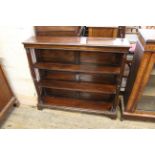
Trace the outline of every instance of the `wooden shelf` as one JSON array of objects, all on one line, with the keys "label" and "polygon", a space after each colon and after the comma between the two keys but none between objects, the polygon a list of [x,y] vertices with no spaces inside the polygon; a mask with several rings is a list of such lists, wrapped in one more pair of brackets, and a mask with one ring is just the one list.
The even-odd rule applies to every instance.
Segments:
[{"label": "wooden shelf", "polygon": [[112,103],[110,102],[100,102],[92,101],[84,100],[76,99],[68,98],[56,97],[48,96],[44,96],[43,98],[43,102],[45,105],[51,107],[49,106],[65,107],[69,107],[81,109],[89,109],[102,111],[106,110],[110,110],[112,107]]},{"label": "wooden shelf", "polygon": [[52,70],[63,71],[75,72],[88,73],[103,74],[103,73],[106,74],[120,74],[120,67],[101,66],[89,65],[84,65],[80,64],[80,65],[73,64],[69,64],[53,63],[35,63],[34,66],[35,68],[42,69]]},{"label": "wooden shelf", "polygon": [[48,80],[43,80],[41,81],[37,84],[41,87],[56,89],[63,90],[68,90],[84,92],[96,93],[111,94],[115,94],[116,92],[116,85],[102,84],[89,83],[83,82],[72,82],[64,81]]}]

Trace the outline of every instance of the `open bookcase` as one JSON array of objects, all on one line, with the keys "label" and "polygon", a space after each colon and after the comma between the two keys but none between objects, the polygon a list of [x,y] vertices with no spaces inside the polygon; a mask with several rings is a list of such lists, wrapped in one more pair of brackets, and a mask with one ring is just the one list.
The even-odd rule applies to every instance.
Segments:
[{"label": "open bookcase", "polygon": [[28,58],[32,76],[35,84],[38,95],[38,109],[47,108],[51,108],[72,110],[93,113],[107,115],[113,118],[117,117],[116,116],[116,107],[119,102],[119,97],[120,88],[123,72],[124,72],[125,58],[130,46],[128,41],[125,39],[102,38],[86,37],[55,37],[35,36],[24,42]]}]

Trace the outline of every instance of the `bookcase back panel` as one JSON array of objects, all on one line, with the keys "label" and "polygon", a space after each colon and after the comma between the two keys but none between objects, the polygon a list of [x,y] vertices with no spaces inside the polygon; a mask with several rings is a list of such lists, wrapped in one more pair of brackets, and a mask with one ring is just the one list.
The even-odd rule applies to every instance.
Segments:
[{"label": "bookcase back panel", "polygon": [[120,66],[121,61],[122,57],[122,54],[113,53],[103,52],[92,52],[72,51],[60,50],[42,49],[37,49],[36,51],[37,61],[40,62],[52,62],[63,63],[80,64],[78,63],[85,64],[89,64],[102,65],[119,66]]},{"label": "bookcase back panel", "polygon": [[106,74],[108,75],[104,74],[79,74],[79,81],[88,82],[98,83],[111,84],[115,84],[116,82],[116,75],[110,75]]},{"label": "bookcase back panel", "polygon": [[76,79],[76,74],[71,72],[67,72],[55,71],[49,71],[45,70],[47,71],[43,70],[40,72],[45,72],[45,73],[42,78],[48,80],[62,80],[71,81],[75,81]]},{"label": "bookcase back panel", "polygon": [[63,80],[67,81],[84,82],[91,82],[96,83],[111,84],[115,84],[117,81],[117,75],[109,74],[99,74],[83,73],[69,72],[57,71],[41,70],[40,70],[41,79],[50,80]]},{"label": "bookcase back panel", "polygon": [[74,63],[75,61],[75,56],[73,51],[58,50],[46,49],[41,49],[37,50],[39,49],[36,50],[37,60],[39,62],[50,62],[65,63]]},{"label": "bookcase back panel", "polygon": [[84,52],[82,53],[81,51],[80,56],[80,62],[83,63],[89,63],[101,65],[119,66],[121,61],[122,56],[120,53],[119,55],[115,53],[108,53],[104,52],[106,53],[92,52]]}]

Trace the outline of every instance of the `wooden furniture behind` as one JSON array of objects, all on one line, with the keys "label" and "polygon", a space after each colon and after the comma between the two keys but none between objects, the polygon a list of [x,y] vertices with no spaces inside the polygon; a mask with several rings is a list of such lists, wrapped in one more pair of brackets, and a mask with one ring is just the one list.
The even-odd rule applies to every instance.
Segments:
[{"label": "wooden furniture behind", "polygon": [[82,26],[35,26],[34,29],[35,27],[35,32],[37,36],[81,36],[83,28]]},{"label": "wooden furniture behind", "polygon": [[116,26],[114,27],[88,27],[88,36],[91,37],[99,37],[110,38],[108,37],[113,38],[117,38],[115,37],[124,38],[125,36],[125,26]]},{"label": "wooden furniture behind", "polygon": [[125,39],[107,39],[88,37],[40,37],[31,37],[28,41],[24,42],[31,71],[35,85],[38,95],[38,108],[51,108],[68,109],[82,111],[91,113],[102,114],[108,115],[115,118],[116,117],[116,113],[115,109],[119,101],[118,97],[119,93],[121,80],[124,69],[124,61],[125,57],[128,52],[129,48],[129,42]]},{"label": "wooden furniture behind", "polygon": [[13,94],[7,81],[5,76],[1,65],[0,66],[0,122],[1,124],[3,120],[4,120],[7,113],[12,106],[13,104],[17,103],[17,102]]},{"label": "wooden furniture behind", "polygon": [[139,40],[136,47],[136,52],[132,69],[128,85],[130,86],[126,93],[125,100],[125,106],[123,111],[124,117],[125,118],[147,119],[151,119],[155,121],[155,30],[152,30],[142,29],[140,30],[139,31]]}]

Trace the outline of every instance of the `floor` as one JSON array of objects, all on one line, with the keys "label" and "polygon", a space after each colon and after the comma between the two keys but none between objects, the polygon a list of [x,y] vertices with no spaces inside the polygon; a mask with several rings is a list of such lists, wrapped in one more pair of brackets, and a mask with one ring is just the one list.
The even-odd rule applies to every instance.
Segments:
[{"label": "floor", "polygon": [[125,120],[121,122],[119,117],[117,120],[113,120],[104,116],[100,116],[81,113],[76,112],[72,112],[55,110],[45,109],[41,111],[34,107],[24,105],[20,105],[20,107],[14,109],[7,119],[0,128],[5,129],[59,129],[57,128],[64,129],[75,129],[79,128],[84,129],[106,129],[121,128],[125,128],[123,129],[130,128],[137,129],[144,128],[149,128],[154,129],[155,127],[155,123],[147,122],[129,121]]}]

